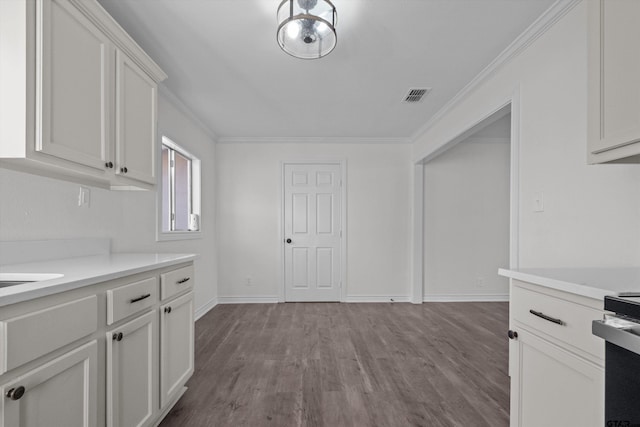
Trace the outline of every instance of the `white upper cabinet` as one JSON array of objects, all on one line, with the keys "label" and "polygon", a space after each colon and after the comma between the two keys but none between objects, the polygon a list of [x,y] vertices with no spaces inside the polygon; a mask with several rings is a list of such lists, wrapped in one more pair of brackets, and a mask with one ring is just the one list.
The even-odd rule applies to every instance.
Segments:
[{"label": "white upper cabinet", "polygon": [[639,47],[640,35],[640,2],[636,0],[593,0],[588,3],[589,7],[589,115],[588,119],[589,163],[600,163],[612,161],[634,163],[640,162],[640,51]]},{"label": "white upper cabinet", "polygon": [[0,2],[0,89],[3,93],[0,106],[0,165],[49,176],[67,179],[108,188],[154,188],[155,178],[157,103],[157,83],[167,76],[118,25],[95,0],[9,0]]},{"label": "white upper cabinet", "polygon": [[155,183],[156,116],[157,102],[157,85],[136,63],[124,54],[118,50],[116,57],[117,64],[116,81],[116,150],[117,167],[116,173],[151,184]]},{"label": "white upper cabinet", "polygon": [[40,74],[40,109],[41,135],[36,145],[36,150],[41,152],[103,171],[108,160],[108,133],[107,115],[109,107],[108,93],[109,89],[106,77],[108,72],[111,47],[107,38],[87,18],[67,2],[49,1],[41,3],[41,36],[39,41],[42,47]]}]

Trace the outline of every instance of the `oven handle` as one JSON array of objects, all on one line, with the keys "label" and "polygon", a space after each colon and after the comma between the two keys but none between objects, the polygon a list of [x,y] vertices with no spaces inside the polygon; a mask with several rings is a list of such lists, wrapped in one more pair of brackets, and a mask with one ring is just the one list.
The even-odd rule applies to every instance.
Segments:
[{"label": "oven handle", "polygon": [[640,355],[640,334],[640,324],[628,321],[629,327],[621,327],[618,322],[618,326],[613,326],[606,320],[596,320],[592,321],[592,332],[593,334],[602,338],[606,341],[616,345],[632,352]]}]

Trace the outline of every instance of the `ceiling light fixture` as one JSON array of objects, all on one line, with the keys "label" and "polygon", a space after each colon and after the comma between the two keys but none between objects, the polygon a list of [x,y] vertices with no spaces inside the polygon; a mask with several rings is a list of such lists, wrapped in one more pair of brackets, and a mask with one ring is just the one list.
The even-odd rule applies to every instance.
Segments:
[{"label": "ceiling light fixture", "polygon": [[329,54],[334,48],[337,42],[335,27],[337,16],[335,6],[328,0],[283,0],[278,8],[277,15],[279,25],[277,33],[278,44],[287,53],[295,57],[303,59],[317,59]]}]

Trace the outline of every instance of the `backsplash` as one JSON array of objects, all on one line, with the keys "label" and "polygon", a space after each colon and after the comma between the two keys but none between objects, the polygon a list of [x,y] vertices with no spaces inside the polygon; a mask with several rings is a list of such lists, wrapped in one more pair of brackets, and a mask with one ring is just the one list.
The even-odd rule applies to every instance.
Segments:
[{"label": "backsplash", "polygon": [[106,238],[85,238],[81,239],[38,240],[12,241],[0,241],[0,265],[4,265],[43,261],[68,258],[106,254],[110,253],[111,241]]}]

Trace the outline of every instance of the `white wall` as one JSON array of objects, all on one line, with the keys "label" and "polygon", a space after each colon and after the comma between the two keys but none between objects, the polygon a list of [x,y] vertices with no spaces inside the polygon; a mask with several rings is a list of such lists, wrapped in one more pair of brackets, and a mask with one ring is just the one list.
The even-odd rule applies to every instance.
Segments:
[{"label": "white wall", "polygon": [[77,207],[79,185],[72,183],[0,168],[0,240],[25,240],[64,239],[90,237],[104,237],[112,239],[112,252],[161,252],[198,253],[201,257],[195,261],[196,275],[195,300],[196,312],[215,300],[217,287],[216,275],[215,216],[215,154],[215,145],[211,137],[185,114],[164,97],[159,96],[159,135],[165,132],[176,142],[180,144],[202,160],[202,239],[166,242],[156,242],[156,191],[139,191],[125,192],[91,188],[91,201],[89,209]]},{"label": "white wall", "polygon": [[[371,300],[393,298],[408,298],[410,291],[410,233],[411,149],[410,145],[370,144],[310,144],[245,143],[241,144],[218,144],[216,149],[217,163],[217,206],[219,261],[219,297],[221,302],[235,300],[276,300],[280,285],[280,254],[282,238],[278,233],[281,191],[281,161],[319,157],[343,158],[347,159],[347,300]],[[244,285],[247,276],[252,277],[252,286]]]},{"label": "white wall", "polygon": [[424,168],[424,251],[425,256],[424,289],[425,300],[504,299],[508,298],[508,280],[496,274],[498,267],[509,267],[509,193],[510,153],[509,124],[510,116],[506,116],[427,163]]},{"label": "white wall", "polygon": [[[586,164],[587,98],[587,17],[586,2],[581,2],[530,46],[469,94],[421,137],[414,146],[413,159],[417,161],[455,137],[498,107],[519,89],[521,109],[513,112],[520,115],[520,238],[519,253],[520,267],[614,266],[637,265],[640,260],[640,200],[638,191],[640,168],[636,165],[608,165],[590,166]],[[544,192],[544,212],[532,212],[535,192]]]}]

